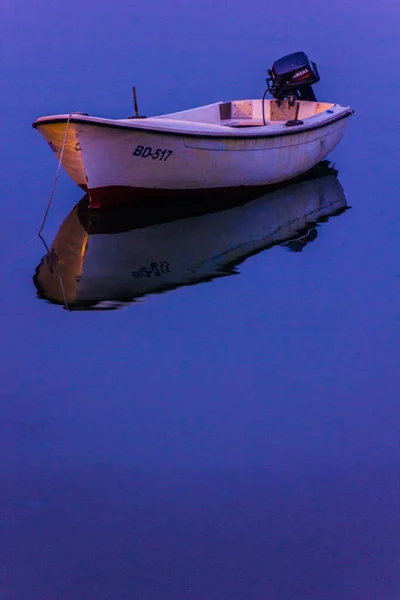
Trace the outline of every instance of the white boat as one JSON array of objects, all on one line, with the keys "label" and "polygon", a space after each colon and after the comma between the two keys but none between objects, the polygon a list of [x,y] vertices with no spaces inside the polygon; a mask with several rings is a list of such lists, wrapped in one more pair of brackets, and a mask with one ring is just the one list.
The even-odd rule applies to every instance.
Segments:
[{"label": "white boat", "polygon": [[34,278],[39,297],[72,310],[92,310],[121,308],[148,294],[156,294],[238,273],[236,267],[252,255],[277,245],[283,245],[294,251],[301,250],[317,237],[317,224],[343,212],[347,207],[345,196],[335,171],[324,162],[295,184],[289,184],[250,201],[245,193],[241,204],[238,196],[229,205],[227,196],[213,198],[209,201],[189,202],[185,199],[171,203],[160,202],[157,206],[146,202],[118,207],[107,211],[95,211],[88,209],[87,197],[75,206],[63,222],[48,253],[37,268]]},{"label": "white boat", "polygon": [[293,178],[307,171],[326,157],[341,140],[349,117],[354,113],[350,107],[328,102],[317,102],[310,84],[320,80],[315,65],[301,52],[282,58],[274,64],[267,87],[274,97],[270,99],[254,99],[219,102],[183,111],[146,118],[107,119],[76,113],[47,116],[37,119],[33,125],[45,138],[73,180],[90,195],[91,207],[102,207],[133,196],[131,191],[156,193],[176,198],[179,193],[204,196],[206,190],[274,185]]}]

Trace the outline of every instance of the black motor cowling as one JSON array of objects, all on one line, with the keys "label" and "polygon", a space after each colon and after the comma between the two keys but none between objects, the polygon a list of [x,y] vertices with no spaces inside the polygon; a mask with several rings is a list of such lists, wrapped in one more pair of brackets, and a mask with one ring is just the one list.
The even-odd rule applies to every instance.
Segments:
[{"label": "black motor cowling", "polygon": [[310,60],[304,52],[297,52],[286,56],[276,61],[268,72],[270,76],[267,81],[269,90],[275,99],[285,99],[283,98],[317,101],[314,92],[311,86],[319,81],[320,79],[316,64]]}]

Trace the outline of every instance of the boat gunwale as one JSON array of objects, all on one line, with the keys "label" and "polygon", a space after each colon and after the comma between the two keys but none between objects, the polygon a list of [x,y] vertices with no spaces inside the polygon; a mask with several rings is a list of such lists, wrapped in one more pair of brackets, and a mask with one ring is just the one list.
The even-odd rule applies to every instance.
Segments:
[{"label": "boat gunwale", "polygon": [[344,111],[325,120],[305,127],[303,125],[288,127],[282,131],[266,132],[257,135],[249,133],[248,135],[222,134],[218,132],[213,132],[207,133],[198,131],[198,132],[175,131],[170,129],[158,129],[143,127],[137,127],[128,123],[122,123],[117,120],[102,121],[101,118],[71,113],[70,115],[50,117],[42,117],[36,120],[32,125],[35,130],[42,126],[63,123],[81,124],[96,127],[103,127],[115,129],[131,130],[137,132],[186,138],[208,139],[243,140],[269,139],[294,135],[298,135],[327,127],[341,120],[348,118],[354,114],[354,110],[349,107],[343,107]]}]

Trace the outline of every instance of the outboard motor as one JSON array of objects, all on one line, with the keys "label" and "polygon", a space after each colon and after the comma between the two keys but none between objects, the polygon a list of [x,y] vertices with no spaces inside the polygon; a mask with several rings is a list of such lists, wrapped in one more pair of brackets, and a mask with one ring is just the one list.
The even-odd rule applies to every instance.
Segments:
[{"label": "outboard motor", "polygon": [[304,52],[297,52],[286,56],[276,61],[268,72],[270,76],[267,80],[268,90],[276,100],[288,99],[291,104],[296,100],[301,100],[316,101],[315,95],[311,86],[319,81],[320,79],[316,64],[310,60]]}]

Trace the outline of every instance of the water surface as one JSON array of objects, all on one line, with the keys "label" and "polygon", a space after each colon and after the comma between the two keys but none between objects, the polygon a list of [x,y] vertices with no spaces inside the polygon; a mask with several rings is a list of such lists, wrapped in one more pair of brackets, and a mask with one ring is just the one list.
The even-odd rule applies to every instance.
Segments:
[{"label": "water surface", "polygon": [[[6,3],[2,13],[4,64],[1,237],[3,284],[1,298],[2,331],[0,572],[1,600],[141,599],[199,599],[397,600],[400,596],[399,440],[400,412],[398,405],[399,305],[398,110],[396,106],[399,4],[388,0],[370,7],[360,1],[277,5],[193,2],[118,3]],[[66,219],[73,220],[77,236],[89,234],[86,279],[72,259],[63,275],[82,278],[66,290],[68,306],[51,280],[38,282],[45,249],[36,236],[48,201],[57,166],[51,151],[30,125],[40,115],[78,110],[101,116],[121,117],[132,113],[131,86],[137,86],[140,112],[151,115],[236,97],[260,97],[266,72],[276,58],[302,48],[317,62],[322,79],[316,87],[317,98],[352,106],[356,112],[340,145],[329,157],[339,171],[327,193],[322,178],[309,189],[209,210],[176,207],[175,220],[161,211],[156,218],[143,210],[106,226],[99,220],[88,233],[82,192],[62,172],[44,232],[47,244],[59,244]],[[170,263],[157,277],[152,262]],[[97,310],[103,301],[119,310]]]}]

